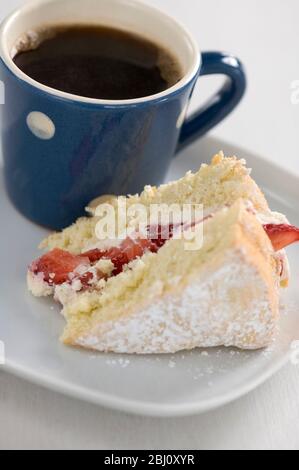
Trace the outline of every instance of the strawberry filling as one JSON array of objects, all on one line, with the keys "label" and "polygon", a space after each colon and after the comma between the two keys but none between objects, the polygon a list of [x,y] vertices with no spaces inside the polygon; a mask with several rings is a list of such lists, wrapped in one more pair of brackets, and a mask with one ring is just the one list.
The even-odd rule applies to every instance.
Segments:
[{"label": "strawberry filling", "polygon": [[[97,268],[96,275],[90,271],[96,264],[99,260],[110,260],[113,264],[114,268],[111,274],[113,276],[117,275],[122,272],[125,266],[132,261],[142,256],[147,252],[155,253],[173,236],[174,226],[165,227],[159,226],[148,227],[148,239],[127,237],[118,247],[113,247],[106,250],[94,249],[86,252],[80,255],[74,255],[64,250],[58,249],[54,249],[37,260],[32,263],[29,270],[36,275],[42,273],[44,281],[51,285],[60,285],[64,283],[71,283],[75,280],[80,280],[83,290],[89,288],[95,279],[98,280],[108,277]],[[293,226],[285,224],[265,224],[264,228],[272,243],[274,250],[278,251],[299,240],[299,229]],[[80,271],[85,272],[80,275]]]},{"label": "strawberry filling", "polygon": [[283,224],[267,224],[263,226],[265,230],[272,243],[274,250],[278,251],[298,241],[299,241],[299,228],[291,225]]},{"label": "strawberry filling", "polygon": [[79,266],[89,266],[89,258],[85,256],[76,256],[66,251],[59,249],[54,249],[31,264],[30,271],[34,274],[42,273],[44,281],[51,285],[59,285],[68,281],[70,273],[74,273]]},{"label": "strawberry filling", "polygon": [[94,249],[86,252],[81,256],[88,258],[90,263],[93,264],[97,262],[102,259],[111,260],[114,266],[114,271],[113,269],[112,275],[116,275],[123,271],[123,267],[129,263],[137,258],[142,256],[146,251],[157,252],[158,246],[155,242],[149,239],[133,239],[129,237],[121,243],[119,247],[114,247],[107,250]]},{"label": "strawberry filling", "polygon": [[[97,268],[96,275],[89,270],[94,267],[97,262],[101,260],[111,260],[114,266],[111,276],[115,276],[122,272],[125,265],[138,258],[143,256],[146,252],[151,252],[156,253],[160,247],[164,245],[167,240],[172,237],[173,231],[172,225],[166,228],[159,226],[148,228],[149,239],[127,237],[118,247],[113,247],[107,250],[93,249],[77,256],[66,251],[57,248],[47,253],[36,261],[34,261],[30,267],[30,271],[35,275],[42,274],[44,281],[51,285],[60,285],[64,283],[71,283],[75,280],[79,280],[82,285],[82,289],[86,289],[90,287],[94,280],[98,280],[108,277]],[[82,267],[84,272],[80,274]]]}]

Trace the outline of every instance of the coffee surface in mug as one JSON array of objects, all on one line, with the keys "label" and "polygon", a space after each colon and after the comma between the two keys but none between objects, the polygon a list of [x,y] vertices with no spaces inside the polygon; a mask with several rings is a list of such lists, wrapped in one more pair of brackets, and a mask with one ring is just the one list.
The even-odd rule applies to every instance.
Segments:
[{"label": "coffee surface in mug", "polygon": [[112,100],[121,100],[139,98],[156,94],[169,88],[178,82],[182,77],[182,70],[179,62],[172,53],[158,45],[140,36],[117,29],[102,26],[84,25],[73,25],[48,28],[35,33],[33,41],[30,35],[27,42],[23,40],[18,48],[14,58],[15,64],[26,74],[35,80],[49,87],[65,92],[89,98]]}]

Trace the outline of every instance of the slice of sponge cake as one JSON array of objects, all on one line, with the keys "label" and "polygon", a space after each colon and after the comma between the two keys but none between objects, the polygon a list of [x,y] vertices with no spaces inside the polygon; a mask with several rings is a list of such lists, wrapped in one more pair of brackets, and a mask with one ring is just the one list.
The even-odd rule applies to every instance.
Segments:
[{"label": "slice of sponge cake", "polygon": [[204,224],[204,243],[199,251],[185,251],[183,240],[171,240],[155,254],[149,253],[131,265],[126,271],[108,280],[100,295],[88,292],[67,302],[64,308],[67,325],[63,338],[64,343],[105,351],[128,353],[165,353],[194,348],[223,345],[244,348],[259,348],[267,345],[273,337],[278,319],[278,302],[279,268],[269,239],[254,215],[249,213],[241,200],[228,209],[223,209]]},{"label": "slice of sponge cake", "polygon": [[[53,295],[62,305],[67,324],[62,338],[65,344],[103,351],[130,353],[167,353],[192,348],[224,345],[250,349],[264,347],[273,339],[278,322],[279,284],[286,285],[289,277],[287,260],[284,251],[274,249],[265,228],[289,224],[283,215],[271,212],[263,194],[251,177],[244,161],[235,157],[227,158],[221,153],[213,158],[210,165],[203,165],[197,173],[188,172],[182,179],[159,187],[146,187],[140,195],[107,199],[117,212],[120,199],[126,202],[127,208],[139,203],[149,211],[153,204],[203,205],[206,216],[201,221],[203,229],[203,243],[200,249],[193,251],[185,250],[185,240],[172,238],[162,243],[152,240],[138,243],[116,240],[112,240],[108,250],[106,242],[97,238],[96,231],[101,206],[88,208],[92,216],[79,219],[76,223],[62,232],[52,235],[40,245],[50,252],[30,267],[28,274],[28,285],[34,296]],[[94,258],[95,253],[100,254],[100,258]]]}]

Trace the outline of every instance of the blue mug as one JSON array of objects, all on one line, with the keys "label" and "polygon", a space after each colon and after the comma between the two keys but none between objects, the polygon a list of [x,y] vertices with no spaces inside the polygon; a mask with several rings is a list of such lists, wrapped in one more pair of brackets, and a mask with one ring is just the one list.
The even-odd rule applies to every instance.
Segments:
[{"label": "blue mug", "polygon": [[[140,191],[146,184],[156,185],[162,182],[173,157],[180,150],[204,134],[227,116],[242,98],[246,85],[244,70],[238,59],[228,54],[217,52],[206,52],[201,54],[193,37],[182,25],[159,10],[137,0],[38,0],[21,7],[3,22],[0,32],[0,78],[4,84],[5,94],[5,103],[1,108],[1,132],[6,187],[10,198],[16,208],[30,220],[52,229],[62,229],[84,213],[85,206],[93,199],[103,194],[133,194]],[[19,43],[42,26],[74,24],[101,24],[128,30],[151,40],[174,52],[183,69],[183,77],[177,84],[158,94],[137,99],[117,101],[85,98],[53,89],[38,83],[22,72],[13,62]],[[224,85],[205,106],[190,117],[185,117],[192,93],[199,76],[224,73],[228,78]]]}]

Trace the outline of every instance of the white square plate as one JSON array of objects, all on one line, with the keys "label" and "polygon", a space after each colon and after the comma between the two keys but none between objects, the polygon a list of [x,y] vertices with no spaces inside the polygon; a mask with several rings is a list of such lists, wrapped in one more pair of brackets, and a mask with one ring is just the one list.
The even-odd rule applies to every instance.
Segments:
[{"label": "white square plate", "polygon": [[[58,340],[62,331],[64,320],[59,314],[59,308],[48,300],[34,298],[26,291],[26,266],[39,255],[37,245],[48,232],[24,219],[11,205],[4,191],[2,170],[0,176],[0,217],[1,223],[0,264],[0,339],[5,345],[6,363],[2,368],[19,376],[47,387],[97,404],[133,413],[157,416],[175,416],[199,413],[219,406],[245,394],[263,382],[281,367],[290,357],[290,344],[299,338],[299,246],[293,246],[289,250],[292,273],[292,285],[284,294],[284,301],[288,307],[282,311],[281,331],[274,345],[267,351],[246,352],[221,348],[205,351],[199,350],[167,356],[131,356],[108,354],[94,354],[65,347]],[[234,153],[239,157],[246,158],[249,166],[253,168],[253,176],[264,190],[273,209],[285,213],[291,222],[299,226],[299,214],[296,210],[299,197],[299,179],[244,150],[215,139],[207,138],[194,145],[174,161],[168,179],[176,179],[190,169],[196,170],[201,162],[209,161],[212,155],[222,148],[226,154]]]}]

